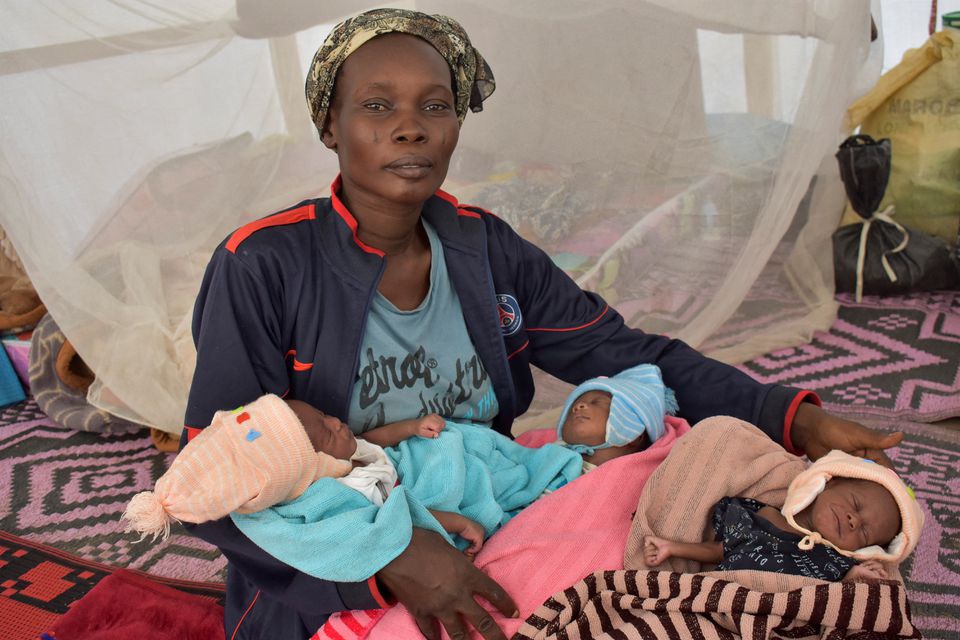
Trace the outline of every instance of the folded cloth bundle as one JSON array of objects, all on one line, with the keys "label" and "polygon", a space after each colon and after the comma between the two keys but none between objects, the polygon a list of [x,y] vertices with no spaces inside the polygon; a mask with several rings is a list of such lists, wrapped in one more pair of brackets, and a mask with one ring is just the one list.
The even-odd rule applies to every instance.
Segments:
[{"label": "folded cloth bundle", "polygon": [[144,576],[119,568],[100,582],[84,596],[72,605],[47,633],[41,634],[40,640],[167,640],[173,638],[180,640],[215,640],[224,638],[223,607],[204,597],[183,592],[155,582]]}]

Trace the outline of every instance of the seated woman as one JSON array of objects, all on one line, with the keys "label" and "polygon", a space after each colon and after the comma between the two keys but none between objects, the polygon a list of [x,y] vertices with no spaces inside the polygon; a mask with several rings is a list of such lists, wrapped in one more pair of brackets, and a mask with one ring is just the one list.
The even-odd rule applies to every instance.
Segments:
[{"label": "seated woman", "polygon": [[[889,464],[881,449],[895,445],[903,434],[887,436],[821,412],[812,393],[758,382],[736,369],[706,358],[682,342],[627,327],[622,317],[594,293],[582,291],[546,254],[517,235],[503,220],[440,191],[468,109],[479,111],[494,89],[493,73],[460,25],[450,18],[397,9],[377,9],[337,25],[315,55],[307,77],[307,100],[323,145],[337,154],[340,170],[330,197],[305,201],[236,230],[215,250],[200,287],[192,325],[198,358],[185,417],[185,441],[209,423],[217,410],[249,403],[267,393],[303,401],[347,423],[355,433],[429,412],[486,425],[504,435],[530,404],[534,390],[531,365],[574,385],[646,362],[658,365],[690,423],[718,414],[736,416],[755,424],[787,448],[817,457],[833,449],[860,450]],[[435,636],[437,621],[453,636],[473,627],[490,640],[504,636],[476,595],[509,616],[517,609],[509,595],[434,532],[414,528],[408,545],[380,570],[361,582],[330,582],[311,577],[268,555],[225,518],[193,527],[195,534],[220,548],[229,560],[225,622],[228,638],[307,638],[334,611],[385,606],[392,597],[409,606],[425,635]]]}]

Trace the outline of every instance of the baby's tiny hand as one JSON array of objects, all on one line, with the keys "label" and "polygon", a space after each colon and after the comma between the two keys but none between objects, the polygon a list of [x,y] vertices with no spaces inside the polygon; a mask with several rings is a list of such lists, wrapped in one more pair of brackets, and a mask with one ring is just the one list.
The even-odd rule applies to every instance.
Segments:
[{"label": "baby's tiny hand", "polygon": [[874,560],[866,560],[852,567],[844,577],[843,581],[858,581],[881,580],[888,579],[889,575],[881,562]]},{"label": "baby's tiny hand", "polygon": [[478,523],[468,518],[464,518],[463,528],[457,533],[471,544],[463,553],[472,559],[481,550],[484,540],[484,536],[485,532],[482,526]]},{"label": "baby's tiny hand", "polygon": [[430,414],[418,419],[414,435],[426,438],[437,438],[445,426],[445,422],[443,418],[436,414]]},{"label": "baby's tiny hand", "polygon": [[670,548],[670,541],[665,539],[654,536],[645,536],[643,542],[643,556],[645,563],[648,567],[655,567],[671,557]]}]

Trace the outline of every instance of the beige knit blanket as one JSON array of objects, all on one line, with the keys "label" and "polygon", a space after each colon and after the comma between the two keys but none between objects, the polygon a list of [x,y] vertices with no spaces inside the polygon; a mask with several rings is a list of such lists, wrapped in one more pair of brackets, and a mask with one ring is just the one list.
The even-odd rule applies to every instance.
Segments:
[{"label": "beige knit blanket", "polygon": [[894,580],[867,583],[827,582],[798,576],[759,571],[700,572],[699,563],[672,558],[652,571],[642,564],[642,539],[649,534],[690,542],[714,539],[711,520],[713,506],[724,496],[750,497],[775,506],[782,505],[790,480],[807,466],[802,459],[787,453],[758,429],[734,418],[720,417],[703,421],[677,442],[643,489],[625,550],[623,571],[599,571],[550,598],[528,618],[514,637],[542,640],[568,638],[844,638],[864,633],[871,638],[920,638],[910,621],[905,588],[896,570]]}]

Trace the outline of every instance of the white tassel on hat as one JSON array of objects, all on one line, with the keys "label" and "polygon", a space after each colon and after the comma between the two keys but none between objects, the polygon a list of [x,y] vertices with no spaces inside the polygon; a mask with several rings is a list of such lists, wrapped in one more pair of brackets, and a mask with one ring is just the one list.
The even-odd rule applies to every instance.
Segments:
[{"label": "white tassel on hat", "polygon": [[138,543],[150,535],[155,542],[158,538],[165,540],[169,537],[171,524],[175,519],[167,513],[160,498],[153,491],[147,491],[136,494],[131,500],[121,518],[128,521],[125,532],[136,532],[141,534]]}]

